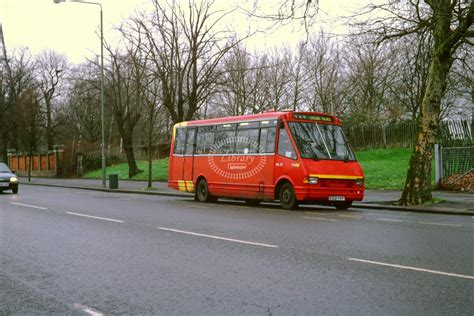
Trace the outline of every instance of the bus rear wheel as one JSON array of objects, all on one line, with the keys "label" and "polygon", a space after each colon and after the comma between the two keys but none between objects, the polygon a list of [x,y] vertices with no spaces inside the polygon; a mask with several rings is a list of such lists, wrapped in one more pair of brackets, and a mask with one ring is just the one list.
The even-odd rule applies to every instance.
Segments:
[{"label": "bus rear wheel", "polygon": [[352,206],[352,201],[348,202],[336,202],[334,205],[337,210],[346,210],[350,207]]},{"label": "bus rear wheel", "polygon": [[206,203],[210,202],[216,202],[214,201],[218,200],[209,193],[207,181],[204,179],[200,179],[197,185],[196,194],[197,201]]},{"label": "bus rear wheel", "polygon": [[298,207],[298,203],[293,187],[290,183],[284,183],[280,189],[279,193],[279,197],[281,206],[283,209],[292,210],[296,209]]}]

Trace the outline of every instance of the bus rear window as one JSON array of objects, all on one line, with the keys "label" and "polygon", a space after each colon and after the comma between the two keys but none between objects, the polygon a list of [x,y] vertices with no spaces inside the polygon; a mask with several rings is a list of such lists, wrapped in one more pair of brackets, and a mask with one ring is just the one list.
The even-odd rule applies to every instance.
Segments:
[{"label": "bus rear window", "polygon": [[176,133],[174,145],[174,154],[183,155],[184,153],[185,143],[186,129],[184,128],[177,128],[176,131]]}]

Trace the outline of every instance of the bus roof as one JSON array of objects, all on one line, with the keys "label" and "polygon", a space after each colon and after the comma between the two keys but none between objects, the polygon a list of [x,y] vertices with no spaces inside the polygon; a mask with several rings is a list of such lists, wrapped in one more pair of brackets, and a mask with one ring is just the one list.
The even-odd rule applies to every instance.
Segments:
[{"label": "bus roof", "polygon": [[285,118],[286,119],[309,120],[313,120],[315,119],[295,118],[293,114],[298,114],[310,116],[315,117],[323,117],[332,118],[332,123],[336,124],[340,124],[340,121],[334,116],[325,113],[317,112],[310,112],[276,111],[271,112],[266,112],[258,114],[245,115],[239,116],[234,116],[218,118],[200,120],[196,120],[178,123],[177,125],[180,126],[186,125],[189,126],[202,125],[221,124],[233,122],[241,122],[258,120],[273,119]]}]

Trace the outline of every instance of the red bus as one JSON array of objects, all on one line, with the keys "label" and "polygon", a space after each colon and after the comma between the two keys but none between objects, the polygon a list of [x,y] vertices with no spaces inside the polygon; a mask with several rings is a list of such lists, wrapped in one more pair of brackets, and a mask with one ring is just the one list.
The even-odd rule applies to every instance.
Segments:
[{"label": "red bus", "polygon": [[242,116],[191,121],[179,123],[174,126],[169,163],[169,187],[181,191],[195,193],[195,198],[201,202],[211,202],[223,197],[244,199],[250,204],[257,204],[261,201],[279,200],[283,209],[296,209],[299,203],[309,202],[334,206],[338,209],[346,209],[351,206],[353,201],[362,201],[364,194],[364,177],[362,169],[346,140],[339,119],[328,114],[313,112],[286,112],[282,111]]}]

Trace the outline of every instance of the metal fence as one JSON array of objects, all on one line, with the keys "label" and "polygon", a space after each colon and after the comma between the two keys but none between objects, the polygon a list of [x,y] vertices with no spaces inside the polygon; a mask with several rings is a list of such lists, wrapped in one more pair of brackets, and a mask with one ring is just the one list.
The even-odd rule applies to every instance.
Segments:
[{"label": "metal fence", "polygon": [[[391,123],[375,125],[357,125],[359,126],[348,125],[344,127],[347,136],[350,142],[357,150],[396,147],[409,148],[413,146],[416,138],[417,130],[417,126],[416,122],[399,122],[397,123]],[[458,121],[444,121],[440,123],[437,139],[437,143],[447,146],[466,146],[474,144],[471,128],[471,122],[466,120]]]},{"label": "metal fence", "polygon": [[474,169],[474,146],[468,146],[464,147],[441,147],[441,158],[442,168],[441,177],[445,177],[454,174],[464,173]]}]

